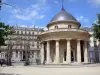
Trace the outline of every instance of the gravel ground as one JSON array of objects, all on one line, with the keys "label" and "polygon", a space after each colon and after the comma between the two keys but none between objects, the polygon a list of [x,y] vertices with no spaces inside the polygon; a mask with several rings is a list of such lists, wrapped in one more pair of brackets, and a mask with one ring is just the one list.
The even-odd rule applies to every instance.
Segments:
[{"label": "gravel ground", "polygon": [[0,67],[0,75],[100,75],[100,68],[99,64],[95,64],[97,65],[81,66],[82,65],[78,66],[73,66],[75,67],[71,66],[56,66],[58,65],[54,66],[53,64],[53,66],[51,65],[47,66],[49,65],[43,66],[18,66],[4,67]]}]

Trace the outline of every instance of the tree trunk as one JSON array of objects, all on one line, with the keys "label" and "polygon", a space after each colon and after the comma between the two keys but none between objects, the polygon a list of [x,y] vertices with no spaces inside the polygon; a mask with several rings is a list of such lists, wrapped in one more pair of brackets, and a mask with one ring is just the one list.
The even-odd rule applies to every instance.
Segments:
[{"label": "tree trunk", "polygon": [[7,65],[10,66],[12,65],[11,59],[12,57],[12,48],[9,44],[8,46],[7,55]]}]

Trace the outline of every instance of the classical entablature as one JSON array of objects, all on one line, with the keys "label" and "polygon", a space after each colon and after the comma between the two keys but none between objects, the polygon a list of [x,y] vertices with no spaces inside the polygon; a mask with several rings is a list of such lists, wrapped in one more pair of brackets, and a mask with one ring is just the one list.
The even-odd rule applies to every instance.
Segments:
[{"label": "classical entablature", "polygon": [[90,36],[90,34],[86,31],[82,29],[70,28],[60,28],[56,29],[51,29],[44,32],[42,32],[40,36],[41,36],[41,40],[44,41],[50,40],[63,39],[70,38],[75,39],[88,40]]}]

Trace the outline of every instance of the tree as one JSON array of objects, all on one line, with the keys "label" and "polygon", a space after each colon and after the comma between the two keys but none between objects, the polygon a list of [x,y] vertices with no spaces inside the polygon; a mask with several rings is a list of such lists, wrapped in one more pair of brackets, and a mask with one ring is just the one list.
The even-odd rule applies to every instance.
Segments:
[{"label": "tree", "polygon": [[10,66],[12,65],[11,59],[12,57],[12,52],[13,50],[12,49],[14,45],[14,44],[11,40],[11,38],[8,38],[8,43],[7,46],[8,46],[7,50],[8,48],[7,53],[7,59],[6,57],[7,61],[7,65]]},{"label": "tree", "polygon": [[0,11],[2,7],[2,5],[6,5],[18,10],[20,9],[18,9],[14,6],[7,3],[4,3],[3,0],[0,0]]},{"label": "tree", "polygon": [[99,55],[98,50],[100,46],[100,14],[99,14],[97,15],[98,19],[99,20],[95,21],[93,29],[94,30],[94,34],[93,34],[95,38],[99,40],[99,45],[98,48],[96,44],[94,45],[95,47],[95,56],[96,60],[94,61],[99,62]]},{"label": "tree", "polygon": [[99,43],[100,41],[100,14],[96,15],[98,16],[98,20],[94,23],[94,30],[93,28],[94,32],[94,37],[98,39],[99,39]]},{"label": "tree", "polygon": [[[7,38],[5,38],[9,35],[14,33],[13,27],[12,27],[8,25],[3,24],[5,23],[0,22],[0,30],[1,28],[0,33],[0,46],[4,46],[7,45],[8,46],[7,55],[7,62],[8,64],[6,65],[11,65],[11,57],[10,53],[11,55],[11,50],[8,50],[11,49],[12,46],[8,45],[10,44],[5,44],[5,42]],[[9,58],[9,59],[8,60],[8,58]]]},{"label": "tree", "polygon": [[2,0],[0,0],[0,9],[1,11]]},{"label": "tree", "polygon": [[0,46],[2,46],[6,45],[5,42],[5,38],[9,35],[14,33],[13,29],[14,28],[8,25],[3,24],[5,23],[0,22],[0,30],[1,28],[0,33]]}]

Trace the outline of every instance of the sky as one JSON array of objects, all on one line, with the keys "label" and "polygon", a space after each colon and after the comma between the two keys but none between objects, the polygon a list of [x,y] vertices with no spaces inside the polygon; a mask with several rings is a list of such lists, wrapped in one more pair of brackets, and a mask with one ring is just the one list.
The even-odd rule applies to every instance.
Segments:
[{"label": "sky", "polygon": [[[0,11],[0,21],[6,23],[4,24],[8,24],[12,26],[17,26],[15,25],[25,27],[25,26],[32,27],[34,26],[39,27],[46,27],[46,26],[55,15],[61,11],[62,5],[62,0],[3,0],[3,3],[6,3],[12,6],[4,5],[2,5],[2,7]],[[82,27],[91,27],[94,21],[97,20],[97,14],[99,14],[100,12],[100,0],[64,0],[63,4],[66,11],[73,15],[81,24]]]}]

